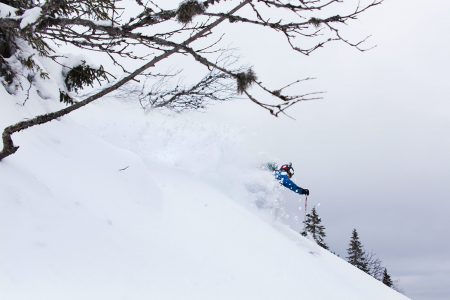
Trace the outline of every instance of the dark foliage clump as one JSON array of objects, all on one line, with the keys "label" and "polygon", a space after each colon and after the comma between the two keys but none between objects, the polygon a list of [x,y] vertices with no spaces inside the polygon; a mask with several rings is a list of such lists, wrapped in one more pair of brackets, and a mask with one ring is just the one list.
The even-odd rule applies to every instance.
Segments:
[{"label": "dark foliage clump", "polygon": [[0,3],[3,3],[12,7],[20,9],[27,9],[32,7],[33,3],[31,0],[1,0]]},{"label": "dark foliage clump", "polygon": [[393,287],[393,282],[390,275],[388,273],[386,268],[385,268],[383,273],[382,282],[386,285],[390,287]]},{"label": "dark foliage clump", "polygon": [[3,81],[5,83],[8,85],[12,84],[14,80],[14,74],[13,72],[7,63],[0,57],[0,77]]},{"label": "dark foliage clump", "polygon": [[65,92],[60,90],[60,102],[70,105],[70,104],[74,104],[75,103],[72,97]]},{"label": "dark foliage clump", "polygon": [[11,69],[7,62],[4,60],[12,56],[13,52],[13,50],[11,47],[12,43],[11,43],[7,33],[2,30],[0,30],[0,77],[2,77],[5,83],[9,85],[13,82],[14,78],[14,74]]},{"label": "dark foliage clump", "polygon": [[[102,80],[108,80],[107,74],[102,65],[97,69],[88,66],[84,60],[81,64],[71,69],[65,76],[65,84],[68,91],[73,91],[78,92],[78,90],[82,89],[86,86],[93,86],[94,82],[98,82],[100,85]],[[73,99],[65,92],[60,90],[60,101],[67,104],[73,104]]]},{"label": "dark foliage clump", "polygon": [[256,75],[252,69],[250,69],[246,72],[241,72],[236,75],[237,83],[237,91],[239,94],[243,94],[252,84],[254,82],[258,79]]},{"label": "dark foliage clump", "polygon": [[195,16],[202,13],[206,10],[205,9],[204,5],[195,0],[190,0],[182,3],[179,7],[177,11],[177,20],[181,23],[186,24],[191,22],[194,16]]},{"label": "dark foliage clump", "polygon": [[88,86],[93,86],[94,82],[96,81],[101,84],[101,79],[108,80],[107,75],[102,65],[97,69],[92,68],[84,62],[80,65],[71,69],[67,74],[65,78],[65,84],[69,91],[73,91],[77,92],[85,86],[90,85]]},{"label": "dark foliage clump", "polygon": [[309,22],[311,24],[315,26],[315,27],[319,27],[322,22],[322,20],[318,18],[314,18],[314,17],[310,19]]},{"label": "dark foliage clump", "polygon": [[4,58],[8,58],[12,56],[13,52],[11,45],[12,44],[10,38],[9,38],[7,33],[2,30],[0,30],[0,56]]}]

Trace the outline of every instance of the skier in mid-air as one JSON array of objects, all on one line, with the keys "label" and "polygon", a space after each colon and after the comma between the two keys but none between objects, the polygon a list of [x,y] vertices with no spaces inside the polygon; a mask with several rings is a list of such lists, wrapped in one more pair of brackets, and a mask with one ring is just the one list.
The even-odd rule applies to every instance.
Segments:
[{"label": "skier in mid-air", "polygon": [[269,168],[273,170],[275,178],[284,186],[289,189],[301,195],[309,195],[309,191],[308,189],[304,189],[298,186],[290,179],[294,174],[294,170],[292,166],[292,163],[288,163],[283,165],[278,169],[276,164],[271,164],[270,163]]}]

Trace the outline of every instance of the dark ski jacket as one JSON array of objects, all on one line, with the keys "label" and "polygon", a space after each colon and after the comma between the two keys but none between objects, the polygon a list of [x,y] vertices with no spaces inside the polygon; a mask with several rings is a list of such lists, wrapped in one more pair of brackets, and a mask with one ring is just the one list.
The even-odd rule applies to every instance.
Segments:
[{"label": "dark ski jacket", "polygon": [[302,188],[296,185],[289,177],[287,173],[283,171],[278,170],[274,172],[274,174],[275,178],[284,186],[289,189],[299,194],[305,194],[305,190]]}]

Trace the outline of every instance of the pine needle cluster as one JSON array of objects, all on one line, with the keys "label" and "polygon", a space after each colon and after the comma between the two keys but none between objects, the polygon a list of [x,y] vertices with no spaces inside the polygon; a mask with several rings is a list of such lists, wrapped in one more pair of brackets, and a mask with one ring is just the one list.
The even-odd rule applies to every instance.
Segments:
[{"label": "pine needle cluster", "polygon": [[[100,84],[102,80],[108,80],[107,74],[102,65],[97,69],[87,65],[85,61],[81,61],[83,63],[73,68],[66,74],[64,82],[68,91],[73,91],[77,92],[87,86],[93,87],[94,83],[97,82]],[[60,90],[60,101],[67,104],[73,104],[73,100],[68,93]]]},{"label": "pine needle cluster", "polygon": [[250,69],[246,72],[241,72],[236,75],[237,85],[237,91],[239,94],[243,94],[257,79],[257,77],[255,73],[252,69]]},{"label": "pine needle cluster", "polygon": [[180,23],[185,24],[187,24],[191,22],[195,16],[200,14],[204,12],[205,10],[205,6],[201,3],[195,0],[190,0],[183,2],[179,7],[177,11],[177,19]]}]

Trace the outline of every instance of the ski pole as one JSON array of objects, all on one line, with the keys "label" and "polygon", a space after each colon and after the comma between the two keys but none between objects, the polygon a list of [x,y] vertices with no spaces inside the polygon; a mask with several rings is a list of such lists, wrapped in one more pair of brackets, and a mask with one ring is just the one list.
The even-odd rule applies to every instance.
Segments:
[{"label": "ski pole", "polygon": [[304,232],[306,232],[306,221],[307,207],[307,203],[308,195],[305,195],[305,201],[304,216]]},{"label": "ski pole", "polygon": [[304,210],[305,218],[305,222],[306,220],[307,207],[307,203],[308,195],[305,195],[305,212]]}]

